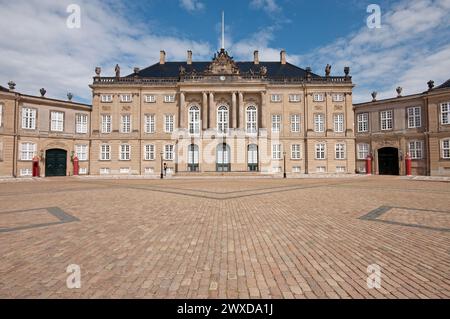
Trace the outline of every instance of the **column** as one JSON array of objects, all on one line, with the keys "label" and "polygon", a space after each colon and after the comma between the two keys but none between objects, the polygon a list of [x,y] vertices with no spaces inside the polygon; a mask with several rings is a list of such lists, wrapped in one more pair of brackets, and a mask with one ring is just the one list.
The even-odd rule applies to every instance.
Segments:
[{"label": "column", "polygon": [[239,127],[240,129],[244,129],[245,121],[244,101],[243,93],[241,92],[239,92]]},{"label": "column", "polygon": [[213,122],[212,124],[212,120],[213,116],[212,115],[214,111],[214,94],[211,92],[209,95],[209,109],[208,124],[208,128],[214,128],[215,126]]},{"label": "column", "polygon": [[[259,110],[260,108],[260,117],[259,115],[260,122],[258,128],[264,129],[265,127],[266,129],[267,121],[266,123],[267,119],[266,100],[266,92],[262,91],[264,92],[261,92],[261,104]],[[284,122],[284,117],[283,120]]]},{"label": "column", "polygon": [[232,118],[232,127],[230,128],[237,128],[237,118],[238,114],[236,102],[236,92],[232,92],[232,106],[231,110]]},{"label": "column", "polygon": [[185,128],[185,95],[184,93],[180,93],[180,98],[179,115],[179,128]]},{"label": "column", "polygon": [[208,128],[208,94],[205,92],[203,92],[202,112],[202,129],[205,130]]}]

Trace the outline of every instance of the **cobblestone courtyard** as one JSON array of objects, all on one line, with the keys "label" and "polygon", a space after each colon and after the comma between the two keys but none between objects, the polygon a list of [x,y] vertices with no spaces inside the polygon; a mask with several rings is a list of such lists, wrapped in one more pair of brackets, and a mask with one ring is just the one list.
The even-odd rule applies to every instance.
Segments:
[{"label": "cobblestone courtyard", "polygon": [[[450,298],[450,183],[406,180],[396,177],[362,177],[338,179],[205,179],[141,180],[89,180],[72,178],[0,184],[0,297],[55,298],[125,298],[394,298]],[[69,290],[66,285],[66,267],[71,264],[81,265],[81,289]],[[378,264],[382,269],[381,289],[367,289],[367,266]]]}]

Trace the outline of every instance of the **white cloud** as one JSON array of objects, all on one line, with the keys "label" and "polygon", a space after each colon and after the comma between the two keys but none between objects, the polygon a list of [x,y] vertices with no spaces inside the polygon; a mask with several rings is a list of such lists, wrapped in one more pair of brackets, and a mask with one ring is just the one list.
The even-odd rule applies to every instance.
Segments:
[{"label": "white cloud", "polygon": [[180,5],[185,9],[190,12],[203,10],[205,6],[204,5],[201,1],[197,0],[180,0]]},{"label": "white cloud", "polygon": [[272,13],[279,12],[281,11],[281,7],[277,4],[275,0],[253,0],[250,2],[250,6],[253,8],[258,9],[262,9],[268,13]]}]

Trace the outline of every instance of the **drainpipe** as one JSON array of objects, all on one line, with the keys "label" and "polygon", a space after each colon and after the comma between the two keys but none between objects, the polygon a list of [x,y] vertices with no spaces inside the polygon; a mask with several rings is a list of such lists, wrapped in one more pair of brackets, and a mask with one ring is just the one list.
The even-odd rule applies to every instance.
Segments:
[{"label": "drainpipe", "polygon": [[20,96],[16,93],[15,92],[14,105],[14,118],[13,139],[13,161],[12,176],[17,179],[17,173],[18,147],[18,117],[19,111],[18,113],[18,108]]}]

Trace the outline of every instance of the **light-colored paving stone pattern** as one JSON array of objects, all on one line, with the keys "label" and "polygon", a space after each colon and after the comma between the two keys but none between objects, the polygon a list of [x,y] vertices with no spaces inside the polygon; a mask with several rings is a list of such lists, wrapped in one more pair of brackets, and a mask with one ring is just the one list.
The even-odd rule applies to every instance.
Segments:
[{"label": "light-colored paving stone pattern", "polygon": [[[5,298],[81,298],[371,298],[450,298],[450,232],[360,219],[380,206],[437,211],[435,215],[422,212],[410,217],[404,210],[393,210],[380,218],[391,217],[403,223],[448,226],[450,211],[450,184],[407,180],[396,177],[364,177],[366,178],[284,180],[280,179],[132,180],[104,180],[56,179],[26,183],[0,183],[0,230],[12,222],[4,212],[57,207],[81,221],[45,227],[9,232],[0,232],[0,297]],[[66,267],[71,264],[81,265],[82,289],[70,290],[66,287]],[[367,266],[377,263],[382,269],[382,289],[367,289]],[[32,214],[26,218],[21,214],[20,223],[36,223]]]}]

